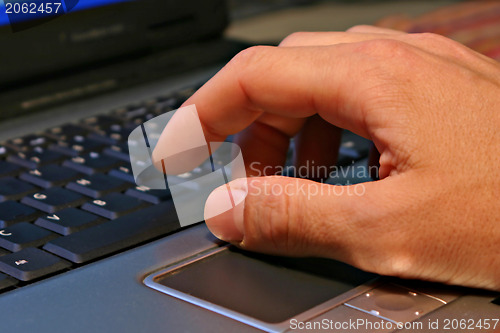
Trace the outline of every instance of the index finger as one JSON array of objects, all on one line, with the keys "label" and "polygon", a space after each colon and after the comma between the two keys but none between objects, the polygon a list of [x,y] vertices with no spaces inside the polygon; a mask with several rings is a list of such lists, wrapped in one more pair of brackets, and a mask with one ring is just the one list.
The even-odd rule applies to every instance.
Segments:
[{"label": "index finger", "polygon": [[[282,48],[266,46],[257,46],[242,51],[234,58],[217,74],[183,104],[186,105],[195,104],[207,141],[216,141],[241,131],[265,113],[291,118],[303,118],[318,114],[342,128],[354,129],[358,132],[365,132],[362,127],[362,115],[357,107],[360,96],[356,96],[357,91],[363,90],[363,82],[367,81],[363,74],[363,59],[357,59],[353,44],[343,44],[339,45]],[[333,120],[331,113],[336,113]]]},{"label": "index finger", "polygon": [[[265,112],[290,118],[305,118],[317,113],[325,119],[338,127],[346,128],[368,137],[364,124],[360,103],[364,82],[362,64],[364,59],[359,59],[351,43],[331,46],[284,48],[263,46],[253,47],[240,53],[209,81],[183,104],[186,105],[195,104],[207,142],[215,142],[224,140],[226,136],[237,133],[247,127]],[[168,149],[169,137],[175,137],[177,132],[189,130],[179,126],[180,122],[174,116],[167,126],[155,150],[158,158],[164,149]]]}]

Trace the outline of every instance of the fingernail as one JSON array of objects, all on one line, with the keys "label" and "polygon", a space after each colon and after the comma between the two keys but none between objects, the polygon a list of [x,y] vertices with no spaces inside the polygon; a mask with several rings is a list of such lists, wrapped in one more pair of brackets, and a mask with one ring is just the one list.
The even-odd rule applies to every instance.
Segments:
[{"label": "fingernail", "polygon": [[247,193],[245,188],[240,188],[229,185],[223,185],[212,192],[208,198],[205,205],[205,220],[208,228],[216,237],[222,240],[230,242],[243,240],[244,232],[244,204]]}]

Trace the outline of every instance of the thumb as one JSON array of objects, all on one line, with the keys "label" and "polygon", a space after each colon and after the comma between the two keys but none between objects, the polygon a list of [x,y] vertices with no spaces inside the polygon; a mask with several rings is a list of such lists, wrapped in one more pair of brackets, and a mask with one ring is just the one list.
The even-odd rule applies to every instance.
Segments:
[{"label": "thumb", "polygon": [[[478,202],[476,185],[457,187],[452,177],[438,177],[424,170],[395,174],[380,181],[347,186],[334,186],[301,179],[274,176],[238,179],[211,193],[206,202],[205,215],[207,226],[219,238],[247,250],[279,255],[326,257],[342,261],[366,271],[405,278],[420,279],[485,288],[499,289],[498,270],[492,269],[498,257],[491,249],[496,249],[497,239],[495,229],[480,229],[477,221],[486,220],[488,215],[476,215],[484,210],[472,210],[466,208]],[[233,201],[228,205],[229,195]]]},{"label": "thumb", "polygon": [[[359,184],[350,186],[337,186],[319,183],[303,179],[275,176],[238,179],[218,188],[208,197],[205,207],[205,218],[208,227],[216,237],[248,250],[280,255],[305,256],[319,256],[332,258],[369,269],[366,264],[361,263],[357,258],[374,258],[374,249],[381,247],[381,240],[388,230],[380,221],[381,217],[377,205],[376,198],[383,182]],[[232,197],[235,207],[218,214],[226,204],[228,196]]]}]

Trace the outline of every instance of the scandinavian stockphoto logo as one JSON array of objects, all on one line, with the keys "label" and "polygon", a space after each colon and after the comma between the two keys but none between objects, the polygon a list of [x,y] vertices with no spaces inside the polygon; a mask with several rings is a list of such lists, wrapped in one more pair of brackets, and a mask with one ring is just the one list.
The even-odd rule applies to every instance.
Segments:
[{"label": "scandinavian stockphoto logo", "polygon": [[[205,204],[208,197],[213,190],[235,179],[246,177],[244,163],[241,151],[238,145],[228,142],[206,142],[195,105],[191,105],[161,115],[149,120],[138,127],[129,135],[128,142],[130,160],[134,177],[138,190],[146,192],[153,190],[169,190],[173,200],[181,226],[186,226],[202,221],[207,217],[216,216],[234,207],[241,202],[235,202],[228,185],[226,202],[218,202],[218,209],[210,212],[211,216],[206,216],[204,210]],[[168,124],[173,117],[177,118],[176,123],[186,130],[179,132],[176,127],[175,136],[167,138],[168,146],[162,145],[162,149],[153,161],[153,152],[164,130],[168,132]]]},{"label": "scandinavian stockphoto logo", "polygon": [[79,0],[3,0],[2,15],[6,14],[13,32],[16,32],[34,27],[54,19],[69,12],[77,5]]}]

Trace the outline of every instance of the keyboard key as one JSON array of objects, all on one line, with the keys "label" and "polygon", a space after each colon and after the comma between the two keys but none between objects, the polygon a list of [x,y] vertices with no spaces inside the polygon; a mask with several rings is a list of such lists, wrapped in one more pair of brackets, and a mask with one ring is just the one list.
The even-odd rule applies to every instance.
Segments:
[{"label": "keyboard key", "polygon": [[148,111],[146,107],[142,106],[136,106],[134,107],[126,107],[115,110],[113,113],[124,120],[130,120],[139,117],[143,117]]},{"label": "keyboard key", "polygon": [[0,159],[6,158],[12,151],[12,150],[7,147],[3,144],[0,144]]},{"label": "keyboard key", "polygon": [[82,126],[87,127],[94,131],[99,130],[103,130],[108,129],[113,126],[116,125],[121,125],[122,120],[116,117],[109,115],[96,115],[98,116],[93,116],[82,120],[81,122]]},{"label": "keyboard key", "polygon": [[0,203],[0,227],[3,228],[11,225],[15,223],[26,221],[27,222],[31,221],[35,219],[42,214],[41,212],[27,206],[14,201],[8,201]]},{"label": "keyboard key", "polygon": [[96,226],[51,241],[44,246],[44,249],[76,263],[81,263],[107,255],[117,251],[166,234],[179,229],[180,227],[175,210],[172,202],[165,202],[158,205],[152,206],[146,208]]},{"label": "keyboard key", "polygon": [[166,97],[168,98],[158,98],[154,106],[151,108],[156,115],[167,112],[175,109],[179,107],[174,107],[178,105],[179,105],[179,101],[182,105],[183,102],[171,97]]},{"label": "keyboard key", "polygon": [[5,289],[12,287],[16,285],[18,281],[7,275],[0,273],[0,292]]},{"label": "keyboard key", "polygon": [[67,141],[60,141],[56,144],[51,145],[49,148],[52,150],[65,155],[73,157],[92,151],[101,151],[104,147],[104,143],[81,136],[76,136],[71,139]]},{"label": "keyboard key", "polygon": [[10,200],[16,200],[21,198],[25,196],[38,190],[37,188],[30,184],[19,180],[15,178],[11,177],[7,177],[5,178],[0,178],[0,202]]},{"label": "keyboard key", "polygon": [[109,145],[117,144],[121,142],[128,136],[124,136],[120,133],[115,132],[108,130],[99,130],[94,133],[89,134],[89,139],[90,139],[102,142]]},{"label": "keyboard key", "polygon": [[0,271],[1,271],[22,281],[29,281],[70,267],[70,263],[53,255],[36,248],[27,248],[18,252],[0,257]]},{"label": "keyboard key", "polygon": [[85,136],[91,131],[87,128],[74,124],[64,124],[64,125],[52,128],[48,130],[47,135],[48,136],[57,140],[65,141],[76,136]]},{"label": "keyboard key", "polygon": [[77,178],[82,175],[77,171],[54,164],[50,164],[42,167],[25,172],[20,175],[20,179],[31,183],[41,187],[46,188],[65,185],[68,182]]},{"label": "keyboard key", "polygon": [[63,166],[70,168],[82,173],[88,174],[92,174],[105,172],[117,166],[122,163],[120,160],[95,152],[90,153],[82,156],[76,156],[71,159],[64,162]]},{"label": "keyboard key", "polygon": [[147,203],[138,199],[118,193],[111,193],[99,199],[97,199],[90,202],[85,203],[82,207],[82,209],[109,219],[115,219],[126,214],[144,207],[148,205]]},{"label": "keyboard key", "polygon": [[368,156],[371,144],[371,141],[346,130],[344,130],[342,134],[342,139],[341,144],[339,149],[337,165],[340,166],[349,166],[359,160]]},{"label": "keyboard key", "polygon": [[100,217],[76,208],[71,207],[59,211],[53,214],[42,216],[35,221],[35,224],[58,233],[63,235],[67,235],[103,222],[107,220]]},{"label": "keyboard key", "polygon": [[126,126],[135,126],[135,127],[139,126],[145,122],[155,117],[157,114],[148,111],[147,113],[142,116],[139,116],[128,120],[126,124]]},{"label": "keyboard key", "polygon": [[109,174],[110,176],[135,184],[135,180],[131,169],[130,164],[126,164],[119,167],[110,171]]},{"label": "keyboard key", "polygon": [[101,174],[95,174],[79,179],[74,182],[69,183],[66,187],[71,190],[96,199],[101,197],[109,193],[114,192],[118,192],[125,189],[131,185],[116,178]]},{"label": "keyboard key", "polygon": [[169,190],[159,189],[151,189],[145,186],[137,186],[134,188],[129,189],[124,193],[126,194],[151,203],[157,204],[163,201],[170,200],[171,198],[171,194]]},{"label": "keyboard key", "polygon": [[116,144],[103,150],[104,154],[121,160],[130,163],[130,159],[127,141],[122,143]]},{"label": "keyboard key", "polygon": [[169,108],[172,110],[179,108],[185,100],[186,98],[179,96],[174,95],[171,95],[167,96],[158,98],[157,107],[160,108]]},{"label": "keyboard key", "polygon": [[94,117],[88,118],[95,123],[89,125],[95,132],[89,133],[88,138],[104,142],[108,144],[115,144],[126,140],[133,129],[134,129],[138,126],[136,125],[132,127],[122,124],[122,120],[115,117],[107,116],[100,116],[98,117]]},{"label": "keyboard key", "polygon": [[6,146],[18,152],[26,152],[31,150],[36,147],[42,147],[42,148],[47,146],[55,140],[49,138],[43,134],[32,134],[26,136],[17,138],[10,140],[5,143]]},{"label": "keyboard key", "polygon": [[38,247],[57,237],[56,234],[27,222],[22,222],[0,230],[0,246],[13,252],[17,252],[24,248],[31,247]]},{"label": "keyboard key", "polygon": [[89,138],[104,142],[107,144],[112,145],[119,144],[126,141],[130,134],[130,133],[138,126],[134,124],[133,126],[127,125],[128,126],[115,125],[106,130],[100,130],[95,133],[89,134]]},{"label": "keyboard key", "polygon": [[32,151],[24,153],[23,151],[13,155],[11,155],[6,159],[10,162],[17,164],[26,168],[33,169],[37,168],[43,165],[60,162],[66,158],[59,153],[39,147],[37,147]]},{"label": "keyboard key", "polygon": [[21,169],[20,166],[6,161],[0,160],[0,177],[13,176],[17,174]]},{"label": "keyboard key", "polygon": [[186,100],[193,95],[196,91],[195,87],[188,87],[176,92],[174,96],[178,98],[178,103],[180,104],[174,105],[175,110],[176,109],[179,108],[185,100]]},{"label": "keyboard key", "polygon": [[25,197],[21,200],[22,203],[38,209],[48,213],[53,213],[64,208],[76,206],[80,205],[86,201],[86,198],[78,194],[63,188],[58,187],[54,187]]}]

